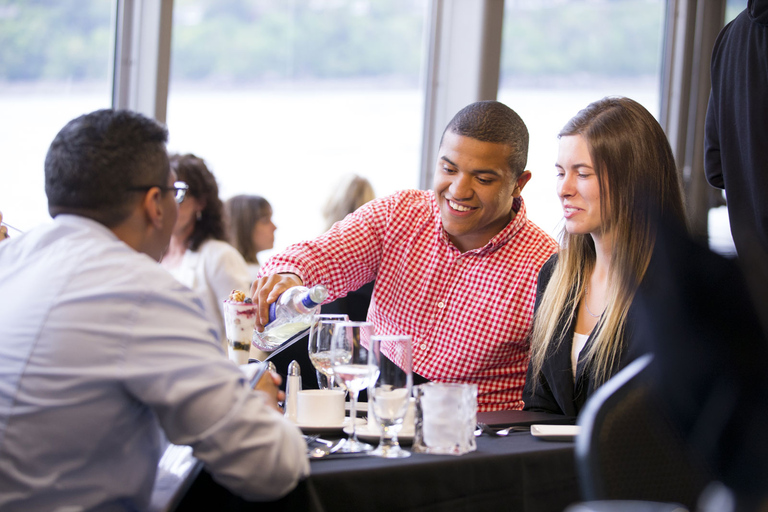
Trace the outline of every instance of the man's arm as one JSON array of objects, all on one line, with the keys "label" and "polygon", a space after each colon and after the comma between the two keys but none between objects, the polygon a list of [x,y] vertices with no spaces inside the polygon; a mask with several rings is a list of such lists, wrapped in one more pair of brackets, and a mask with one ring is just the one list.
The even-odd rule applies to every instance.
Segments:
[{"label": "man's arm", "polygon": [[252,300],[259,305],[259,317],[256,328],[261,331],[268,320],[268,308],[284,291],[293,286],[325,284],[329,291],[329,302],[361,287],[375,278],[381,258],[383,240],[387,233],[387,222],[398,201],[396,195],[370,202],[334,225],[328,232],[312,240],[295,244],[270,259],[261,270],[261,277],[255,281],[251,289]]},{"label": "man's arm", "polygon": [[705,126],[705,152],[704,165],[706,178],[710,185],[717,188],[724,189],[725,188],[722,170],[722,165],[720,151],[720,142],[715,95],[714,89],[710,95],[706,117]]},{"label": "man's arm", "polygon": [[268,373],[259,383],[256,390],[250,390],[244,374],[221,354],[211,335],[211,326],[200,314],[191,293],[176,290],[174,296],[151,297],[137,312],[132,336],[125,348],[123,379],[127,392],[154,411],[167,437],[172,443],[192,446],[195,457],[204,463],[216,481],[233,492],[247,499],[261,500],[278,498],[288,493],[309,470],[306,454],[306,445],[297,427],[286,420],[276,409],[276,401],[279,397],[275,381]]}]

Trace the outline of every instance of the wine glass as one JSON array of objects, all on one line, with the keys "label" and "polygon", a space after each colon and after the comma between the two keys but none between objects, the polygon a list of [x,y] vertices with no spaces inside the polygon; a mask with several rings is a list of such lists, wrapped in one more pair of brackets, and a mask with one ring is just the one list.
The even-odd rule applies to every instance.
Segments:
[{"label": "wine glass", "polygon": [[412,389],[412,337],[405,335],[393,335],[389,336],[373,336],[368,353],[370,365],[378,369],[368,388],[368,398],[375,420],[381,428],[381,435],[379,445],[370,455],[388,458],[402,458],[410,456],[409,452],[400,447],[397,436],[402,427],[409,406]]},{"label": "wine glass", "polygon": [[331,347],[331,360],[335,381],[342,384],[348,390],[350,397],[350,412],[351,432],[349,438],[340,450],[347,453],[367,451],[372,450],[374,446],[358,441],[356,430],[356,414],[357,398],[360,390],[365,389],[375,377],[376,367],[369,363],[368,349],[373,333],[373,324],[369,322],[339,322],[334,325]]},{"label": "wine glass", "polygon": [[308,351],[310,360],[316,370],[319,389],[333,389],[334,385],[334,381],[333,372],[331,368],[331,340],[334,324],[340,322],[349,320],[348,315],[344,314],[318,314],[313,316],[310,332],[308,346]]}]

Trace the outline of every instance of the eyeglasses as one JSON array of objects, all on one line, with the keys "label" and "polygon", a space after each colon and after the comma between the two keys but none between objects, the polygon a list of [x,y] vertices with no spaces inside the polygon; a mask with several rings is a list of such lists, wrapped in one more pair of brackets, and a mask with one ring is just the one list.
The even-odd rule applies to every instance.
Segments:
[{"label": "eyeglasses", "polygon": [[158,188],[163,191],[175,191],[175,198],[176,202],[180,204],[184,201],[187,190],[188,192],[189,186],[185,182],[181,181],[176,181],[173,186],[170,187],[157,185],[144,186],[132,187],[127,190],[132,191],[146,191],[152,188]]}]

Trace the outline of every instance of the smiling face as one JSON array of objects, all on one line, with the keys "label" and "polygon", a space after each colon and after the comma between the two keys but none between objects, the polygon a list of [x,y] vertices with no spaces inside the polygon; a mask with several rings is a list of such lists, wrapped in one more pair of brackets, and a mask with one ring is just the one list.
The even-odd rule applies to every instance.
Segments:
[{"label": "smiling face", "polygon": [[565,228],[569,234],[589,234],[595,237],[601,237],[605,231],[601,210],[601,200],[600,187],[586,140],[580,134],[560,137],[558,157],[556,165],[557,173],[557,193],[562,205],[565,221]]},{"label": "smiling face", "polygon": [[451,241],[463,252],[481,247],[502,230],[513,218],[512,206],[514,198],[519,196],[531,173],[525,171],[518,179],[514,179],[509,164],[510,148],[503,144],[485,142],[448,131],[443,136],[434,177],[434,190],[440,211],[443,227]]}]

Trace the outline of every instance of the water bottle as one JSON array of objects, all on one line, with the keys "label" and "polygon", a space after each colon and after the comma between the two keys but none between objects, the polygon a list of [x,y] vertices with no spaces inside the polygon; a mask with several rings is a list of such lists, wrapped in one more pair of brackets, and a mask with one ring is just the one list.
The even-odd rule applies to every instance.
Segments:
[{"label": "water bottle", "polygon": [[312,317],[318,311],[320,304],[328,297],[328,292],[325,286],[317,285],[311,288],[300,286],[290,288],[280,295],[276,301],[270,305],[269,314],[269,321],[262,332],[254,331],[253,342],[264,351],[274,350],[297,334],[306,331],[311,325]]}]

